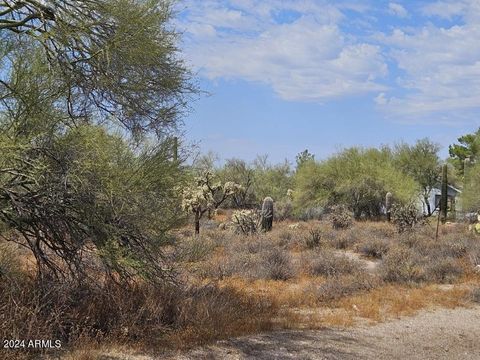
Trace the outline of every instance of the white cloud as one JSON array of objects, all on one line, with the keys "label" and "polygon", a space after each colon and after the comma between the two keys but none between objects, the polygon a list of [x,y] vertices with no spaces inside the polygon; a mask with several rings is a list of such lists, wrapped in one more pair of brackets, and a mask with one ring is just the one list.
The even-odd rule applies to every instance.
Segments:
[{"label": "white cloud", "polygon": [[395,3],[389,3],[388,7],[390,13],[401,18],[409,17],[408,16],[408,12],[401,4]]},{"label": "white cloud", "polygon": [[463,17],[463,23],[446,28],[430,24],[407,32],[396,28],[390,35],[380,35],[379,39],[390,48],[389,55],[403,73],[396,81],[397,92],[402,94],[385,94],[377,104],[388,114],[415,119],[442,117],[464,121],[472,111],[480,109],[480,48],[477,43],[480,36],[480,24],[474,20],[480,9],[480,2],[473,1],[464,1],[459,4],[443,1],[432,4],[424,9],[425,14],[430,14],[434,16],[450,17],[455,15]]},{"label": "white cloud", "polygon": [[468,1],[457,0],[455,1],[439,1],[429,4],[425,5],[423,8],[423,13],[428,16],[437,16],[441,18],[448,19],[452,19],[452,17],[464,14],[468,6]]},{"label": "white cloud", "polygon": [[[210,79],[241,79],[268,85],[282,98],[288,100],[326,102],[333,98],[370,93],[376,105],[389,116],[415,119],[441,119],[446,122],[458,119],[465,121],[471,112],[480,109],[480,48],[477,43],[480,36],[480,0],[437,1],[421,7],[419,12],[408,12],[398,1],[387,4],[389,11],[399,17],[407,17],[414,22],[407,28],[390,29],[375,21],[375,15],[385,13],[385,8],[372,9],[368,4],[373,2],[310,0],[190,0],[186,16],[181,24],[186,30],[186,56],[202,75]],[[369,20],[369,27],[363,27],[364,33],[375,32],[376,36],[362,37],[355,33],[361,23]],[[438,25],[439,18],[452,21],[451,25]],[[353,10],[359,16],[351,16]]]},{"label": "white cloud", "polygon": [[382,92],[378,94],[377,97],[374,98],[375,103],[377,103],[379,105],[385,105],[388,101],[387,97],[386,99],[386,94],[383,92]]},{"label": "white cloud", "polygon": [[[211,2],[194,3],[191,13],[186,24],[188,33],[193,39],[187,49],[188,57],[200,70],[202,74],[211,79],[225,78],[230,79],[241,79],[268,84],[281,98],[289,100],[322,102],[329,98],[381,91],[386,90],[380,80],[386,75],[388,70],[382,55],[380,47],[355,40],[349,35],[343,33],[337,23],[343,18],[342,12],[335,6],[317,1],[279,1],[267,0],[260,3],[249,0],[232,0],[228,8]],[[293,13],[297,17],[292,21],[283,22],[280,17],[286,13]],[[356,11],[363,10],[346,2],[341,2],[341,7]],[[204,33],[210,37],[205,41],[198,41]]]}]

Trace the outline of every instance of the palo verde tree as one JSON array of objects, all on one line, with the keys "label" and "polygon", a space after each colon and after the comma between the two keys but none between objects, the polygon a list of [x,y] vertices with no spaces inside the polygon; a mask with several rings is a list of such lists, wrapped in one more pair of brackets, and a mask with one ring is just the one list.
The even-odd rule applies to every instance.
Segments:
[{"label": "palo verde tree", "polygon": [[[189,95],[195,92],[189,73],[177,55],[178,51],[176,45],[177,35],[169,24],[172,14],[172,3],[167,0],[132,0],[44,1],[30,0],[24,1],[2,0],[0,4],[0,34],[3,50],[1,74],[7,73],[17,56],[9,51],[16,48],[20,42],[33,42],[39,49],[36,55],[48,64],[51,73],[62,86],[63,96],[55,100],[77,124],[81,121],[108,121],[120,124],[133,135],[153,132],[161,134],[177,125],[179,117],[185,108]],[[14,92],[9,81],[0,77],[0,94],[7,95]]]},{"label": "palo verde tree", "polygon": [[28,144],[16,144],[4,134],[0,142],[0,148],[4,155],[0,164],[0,220],[14,231],[23,236],[11,238],[20,244],[29,247],[36,259],[40,276],[71,277],[81,280],[87,276],[90,267],[89,254],[93,254],[100,259],[104,269],[116,279],[132,279],[138,276],[151,280],[161,280],[169,277],[160,249],[165,239],[165,232],[173,226],[179,215],[175,213],[176,195],[173,190],[178,178],[176,164],[168,160],[169,148],[143,149],[141,154],[135,154],[119,136],[108,134],[101,126],[79,126],[46,143],[40,142],[34,148]]},{"label": "palo verde tree", "polygon": [[[40,277],[71,277],[81,280],[88,274],[88,264],[101,264],[100,268],[116,279],[131,279],[139,276],[151,280],[163,279],[168,276],[161,252],[161,246],[168,230],[177,223],[180,199],[175,190],[182,178],[179,162],[171,161],[173,151],[165,136],[175,130],[190,95],[195,92],[189,73],[178,56],[175,33],[169,24],[172,15],[170,1],[93,0],[89,1],[0,1],[0,222],[11,231],[2,235],[30,249],[36,258]],[[91,255],[102,261],[91,260]]]},{"label": "palo verde tree", "polygon": [[403,175],[393,164],[391,151],[387,149],[379,149],[349,148],[342,151],[321,162],[310,161],[304,164],[297,172],[295,176],[295,192],[294,203],[297,210],[307,207],[320,206],[330,209],[340,204],[353,213],[356,219],[363,217],[370,218],[379,217],[384,209],[386,194],[392,192],[398,202],[407,203],[417,195],[418,186],[411,177]]}]

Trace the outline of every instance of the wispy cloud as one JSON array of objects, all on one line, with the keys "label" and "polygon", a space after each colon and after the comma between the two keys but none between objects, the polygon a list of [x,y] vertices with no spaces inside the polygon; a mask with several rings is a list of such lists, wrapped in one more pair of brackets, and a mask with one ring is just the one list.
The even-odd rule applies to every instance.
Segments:
[{"label": "wispy cloud", "polygon": [[397,3],[389,3],[388,8],[390,13],[401,18],[404,18],[409,16],[408,12],[401,4]]},{"label": "wispy cloud", "polygon": [[[211,0],[189,0],[181,25],[186,29],[186,56],[203,76],[209,79],[241,79],[270,86],[277,95],[286,100],[326,102],[332,99],[355,95],[368,95],[381,111],[393,117],[419,119],[467,119],[469,112],[480,109],[480,48],[477,43],[480,36],[480,0],[433,1],[407,10],[400,0],[381,5],[374,1],[266,0],[262,1],[246,0],[215,1]],[[395,28],[374,19],[387,12],[397,18]],[[351,24],[367,24],[360,31]],[[406,21],[403,26],[397,24]]]},{"label": "wispy cloud", "polygon": [[480,108],[480,49],[477,44],[480,36],[480,26],[478,22],[480,18],[480,4],[476,1],[465,1],[460,4],[452,2],[441,2],[428,5],[423,11],[427,14],[449,18],[454,15],[462,17],[463,23],[447,27],[437,27],[430,23],[408,32],[396,29],[389,35],[381,35],[382,40],[389,48],[388,53],[404,74],[396,79],[396,86],[405,92],[402,96],[389,96],[384,94],[380,105],[388,113],[400,116],[408,116],[414,119],[429,117],[433,118],[441,115],[452,119],[464,119],[469,111]]},{"label": "wispy cloud", "polygon": [[280,97],[287,100],[308,101],[324,101],[329,98],[384,90],[385,86],[379,81],[387,74],[387,68],[379,46],[358,41],[342,31],[338,23],[345,17],[340,9],[360,11],[367,9],[344,2],[335,6],[317,1],[266,1],[257,6],[258,2],[246,0],[235,0],[228,3],[191,2],[191,14],[188,18],[187,30],[193,38],[188,47],[189,57],[207,78],[245,79],[270,85]]}]

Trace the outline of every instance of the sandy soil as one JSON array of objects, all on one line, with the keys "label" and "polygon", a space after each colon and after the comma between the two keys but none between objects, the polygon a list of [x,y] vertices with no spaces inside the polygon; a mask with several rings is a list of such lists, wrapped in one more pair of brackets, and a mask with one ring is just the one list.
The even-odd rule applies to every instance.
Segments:
[{"label": "sandy soil", "polygon": [[210,346],[195,349],[187,353],[158,357],[157,359],[181,360],[188,359],[266,359],[383,359],[480,359],[480,306],[468,309],[462,308],[452,310],[441,309],[431,312],[423,312],[418,315],[372,326],[363,326],[345,330],[335,329],[327,329],[312,331],[283,331],[222,341]]}]

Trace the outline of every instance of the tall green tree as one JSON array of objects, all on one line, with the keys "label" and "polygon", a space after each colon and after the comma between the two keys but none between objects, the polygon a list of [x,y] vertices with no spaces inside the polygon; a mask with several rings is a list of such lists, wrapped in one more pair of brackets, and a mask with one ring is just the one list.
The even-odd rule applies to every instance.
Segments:
[{"label": "tall green tree", "polygon": [[303,165],[308,162],[316,160],[315,159],[315,155],[311,154],[308,150],[309,149],[306,149],[298,154],[297,153],[296,160],[296,168],[298,169]]},{"label": "tall green tree", "polygon": [[450,160],[453,164],[457,170],[459,174],[463,176],[464,170],[465,159],[470,159],[472,163],[478,160],[480,153],[480,127],[475,133],[469,134],[464,135],[458,138],[458,144],[453,144],[449,146],[449,150]]},{"label": "tall green tree", "polygon": [[49,65],[51,76],[55,77],[64,94],[56,100],[76,124],[80,122],[108,122],[115,127],[119,125],[135,136],[153,132],[161,135],[176,127],[190,97],[195,91],[189,72],[178,55],[177,42],[178,36],[169,22],[172,16],[172,2],[167,0],[146,0],[30,1],[15,1],[5,0],[0,2],[0,34],[4,51],[1,59],[2,67],[0,74],[0,99],[14,95],[15,90],[8,79],[8,71],[19,56],[16,50],[20,44],[29,42],[39,49],[36,56]]},{"label": "tall green tree", "polygon": [[394,165],[400,169],[405,174],[411,177],[419,184],[422,190],[422,196],[427,216],[431,216],[435,209],[432,209],[429,200],[432,189],[440,184],[440,168],[441,164],[439,155],[440,147],[439,145],[426,138],[417,141],[414,145],[409,145],[405,143],[396,145],[394,151]]},{"label": "tall green tree", "polygon": [[0,1],[0,222],[20,236],[8,237],[30,249],[36,258],[40,277],[73,277],[80,280],[89,275],[88,266],[95,265],[117,280],[141,277],[154,281],[164,279],[169,276],[161,249],[168,231],[180,218],[180,195],[177,190],[183,179],[183,172],[178,162],[172,161],[171,145],[164,136],[177,128],[189,95],[195,93],[188,71],[180,60],[176,45],[177,35],[170,24],[172,4],[168,1],[93,0],[86,1]]},{"label": "tall green tree", "polygon": [[471,166],[468,170],[468,174],[465,178],[465,182],[463,190],[461,195],[462,207],[463,212],[471,212],[480,213],[480,193],[478,190],[480,187],[480,164],[476,163]]}]

